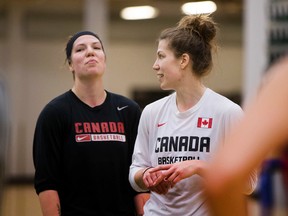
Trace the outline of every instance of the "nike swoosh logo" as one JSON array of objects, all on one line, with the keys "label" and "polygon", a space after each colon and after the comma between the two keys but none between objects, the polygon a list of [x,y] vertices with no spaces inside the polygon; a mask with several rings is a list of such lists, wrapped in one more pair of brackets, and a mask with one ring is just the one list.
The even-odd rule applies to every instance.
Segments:
[{"label": "nike swoosh logo", "polygon": [[117,107],[117,110],[120,111],[128,107],[128,105],[121,107]]},{"label": "nike swoosh logo", "polygon": [[77,137],[77,141],[81,141],[89,136],[84,136],[82,137]]},{"label": "nike swoosh logo", "polygon": [[166,122],[164,123],[159,123],[158,122],[157,127],[160,127],[166,124]]}]

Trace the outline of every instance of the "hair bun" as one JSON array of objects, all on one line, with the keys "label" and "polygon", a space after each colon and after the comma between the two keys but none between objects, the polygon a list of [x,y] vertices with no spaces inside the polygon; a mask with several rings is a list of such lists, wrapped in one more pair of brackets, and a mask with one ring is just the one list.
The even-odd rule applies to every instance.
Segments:
[{"label": "hair bun", "polygon": [[202,38],[208,43],[214,39],[216,35],[216,31],[215,22],[207,15],[202,14],[200,15],[188,15],[182,18],[179,22],[177,28],[189,30],[192,34],[195,33],[200,37]]}]

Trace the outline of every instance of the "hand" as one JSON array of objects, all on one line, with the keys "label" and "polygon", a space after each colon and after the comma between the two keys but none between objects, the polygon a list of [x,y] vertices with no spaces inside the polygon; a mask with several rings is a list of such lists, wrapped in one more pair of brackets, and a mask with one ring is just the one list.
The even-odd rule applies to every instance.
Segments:
[{"label": "hand", "polygon": [[158,178],[154,178],[154,184],[156,185],[160,183],[162,181],[170,182],[170,186],[173,187],[178,182],[195,174],[202,175],[204,169],[206,169],[206,165],[204,161],[196,160],[189,160],[185,161],[182,161],[177,163],[165,165],[160,165],[154,168],[149,169],[149,173],[154,174],[152,173],[157,173]]},{"label": "hand", "polygon": [[156,185],[149,188],[150,191],[153,191],[159,194],[164,194],[164,195],[168,192],[171,187],[171,183],[167,181],[162,181]]},{"label": "hand", "polygon": [[171,186],[170,182],[166,181],[162,181],[164,178],[160,169],[160,171],[150,172],[153,168],[149,168],[148,171],[147,169],[143,175],[143,182],[147,188],[151,191],[153,191],[159,194],[166,194],[171,187]]}]

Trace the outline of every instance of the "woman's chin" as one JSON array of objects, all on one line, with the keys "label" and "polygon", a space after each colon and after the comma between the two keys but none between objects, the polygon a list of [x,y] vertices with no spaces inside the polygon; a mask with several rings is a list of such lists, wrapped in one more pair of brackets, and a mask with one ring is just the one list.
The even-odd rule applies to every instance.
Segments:
[{"label": "woman's chin", "polygon": [[165,85],[164,84],[160,84],[160,88],[163,90],[172,90],[172,89]]}]

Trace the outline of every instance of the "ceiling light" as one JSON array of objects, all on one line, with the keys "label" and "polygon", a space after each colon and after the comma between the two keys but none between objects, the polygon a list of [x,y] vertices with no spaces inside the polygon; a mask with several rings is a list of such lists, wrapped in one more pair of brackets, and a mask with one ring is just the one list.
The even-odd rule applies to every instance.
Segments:
[{"label": "ceiling light", "polygon": [[203,1],[199,2],[190,2],[183,4],[181,8],[183,13],[188,14],[186,15],[193,14],[209,14],[214,12],[218,9],[217,8],[216,4],[212,1]]},{"label": "ceiling light", "polygon": [[121,18],[125,19],[126,20],[134,20],[145,19],[149,19],[157,17],[158,13],[159,13],[157,9],[151,6],[137,6],[133,7],[127,7],[123,9],[122,9],[120,14]]}]

